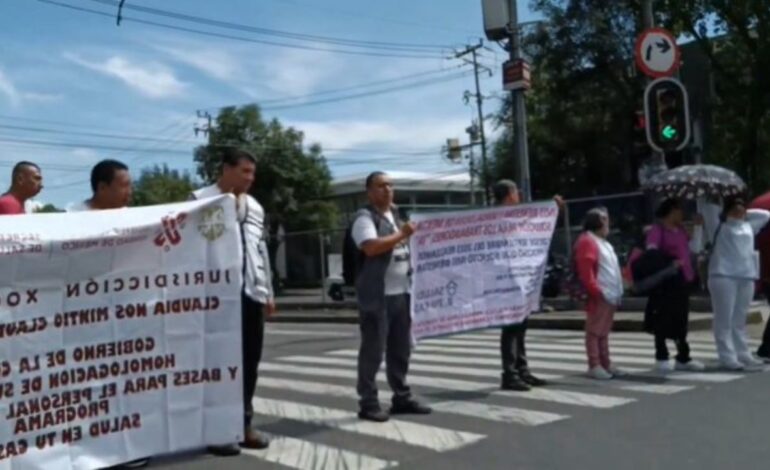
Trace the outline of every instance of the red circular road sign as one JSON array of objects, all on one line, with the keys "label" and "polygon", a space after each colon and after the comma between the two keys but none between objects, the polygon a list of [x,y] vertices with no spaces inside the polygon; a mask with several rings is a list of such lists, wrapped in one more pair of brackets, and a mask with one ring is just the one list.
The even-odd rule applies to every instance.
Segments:
[{"label": "red circular road sign", "polygon": [[652,28],[644,31],[638,36],[635,47],[635,53],[636,63],[638,67],[644,74],[654,78],[658,78],[671,76],[680,67],[681,52],[676,42],[675,37],[668,31],[662,28]]}]

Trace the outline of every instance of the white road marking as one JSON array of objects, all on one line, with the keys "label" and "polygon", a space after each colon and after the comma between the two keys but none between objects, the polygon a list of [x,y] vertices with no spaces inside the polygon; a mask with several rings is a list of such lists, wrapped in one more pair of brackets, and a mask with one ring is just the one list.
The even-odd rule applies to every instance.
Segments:
[{"label": "white road marking", "polygon": [[[627,404],[635,401],[635,399],[568,391],[552,390],[541,388],[536,388],[526,393],[518,394],[513,398],[521,399],[552,402],[561,404],[599,408],[611,408]],[[482,383],[462,380],[422,376],[410,374],[408,380],[413,385],[462,392],[481,392],[497,396],[512,397],[511,394],[499,391],[497,383],[486,382]],[[345,369],[294,366],[282,363],[266,363],[260,366],[263,370],[291,374],[334,377],[353,379],[357,376],[356,370],[351,368]]]},{"label": "white road marking", "polygon": [[398,461],[387,461],[365,454],[353,452],[334,447],[290,437],[271,435],[270,448],[261,451],[243,449],[242,453],[258,459],[298,470],[381,470],[398,466]]},{"label": "white road marking", "polygon": [[378,423],[360,420],[355,413],[337,409],[303,404],[287,401],[262,398],[255,398],[252,402],[255,413],[320,425],[348,432],[385,439],[408,445],[422,447],[440,452],[457,449],[479,441],[487,436],[480,434],[453,430],[430,425],[392,419],[384,423]]},{"label": "white road marking", "polygon": [[[474,377],[481,377],[488,378],[495,375],[487,369],[471,368],[448,365],[442,366],[416,363],[410,361],[409,370],[414,371],[434,373],[446,373],[456,375],[462,375]],[[282,362],[290,362],[310,364],[335,365],[350,367],[356,367],[357,361],[338,357],[300,356],[285,356],[276,359]],[[538,376],[546,380],[554,380],[563,377],[563,375],[545,374],[538,374]]]},{"label": "white road marking", "polygon": [[[568,415],[559,414],[469,401],[443,401],[429,404],[434,410],[449,414],[461,415],[478,419],[529,426],[536,426],[550,423],[570,418]],[[280,390],[285,390],[327,397],[339,397],[357,400],[358,396],[354,386],[343,386],[324,383],[281,378],[269,376],[265,378],[264,373],[259,380],[259,387]]]}]

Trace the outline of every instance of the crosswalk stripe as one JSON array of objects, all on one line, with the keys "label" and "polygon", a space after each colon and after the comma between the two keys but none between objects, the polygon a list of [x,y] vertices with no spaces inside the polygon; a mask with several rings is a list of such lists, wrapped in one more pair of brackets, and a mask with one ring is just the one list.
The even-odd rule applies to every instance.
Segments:
[{"label": "crosswalk stripe", "polygon": [[[611,335],[609,341],[610,347],[622,346],[623,347],[650,347],[651,342],[642,338],[638,339],[624,339],[616,338]],[[688,343],[690,346],[691,351],[696,351],[715,354],[716,352],[716,347],[713,343],[703,342],[695,342],[689,339],[688,338]],[[567,343],[578,344],[582,342],[582,339],[571,339],[566,341]]]},{"label": "crosswalk stripe", "polygon": [[[516,395],[515,398],[540,401],[545,401],[562,404],[598,408],[611,408],[624,405],[635,401],[635,399],[578,392],[554,390],[536,388],[524,394]],[[484,383],[438,377],[429,377],[410,374],[408,380],[413,385],[462,392],[483,392],[498,396],[512,397],[511,395],[497,390],[497,384],[488,382]],[[353,368],[342,369],[294,366],[282,363],[265,363],[260,366],[263,370],[304,375],[333,377],[353,379],[357,378],[357,372]]]},{"label": "crosswalk stripe", "polygon": [[[446,353],[467,354],[483,356],[499,356],[501,352],[494,350],[488,350],[477,348],[469,348],[425,345],[419,347],[419,351]],[[551,352],[535,350],[527,350],[527,358],[545,359],[570,360],[586,362],[586,356],[585,352]],[[648,365],[652,362],[650,358],[643,358],[631,356],[624,356],[615,354],[611,357],[614,362],[626,364],[635,364]]]},{"label": "crosswalk stripe", "polygon": [[265,332],[267,336],[273,335],[284,336],[307,336],[312,337],[316,336],[327,337],[354,338],[358,336],[356,332],[347,333],[318,330],[313,331],[309,330],[285,330],[269,329]]},{"label": "crosswalk stripe", "polygon": [[430,425],[392,419],[384,423],[377,423],[361,420],[353,413],[343,410],[274,399],[260,398],[255,398],[252,402],[255,413],[275,417],[310,423],[340,430],[394,441],[402,444],[427,448],[439,452],[454,450],[479,441],[487,436],[480,434],[453,430]]},{"label": "crosswalk stripe", "polygon": [[[468,368],[452,366],[429,365],[410,362],[409,369],[411,371],[438,373],[445,373],[478,377],[484,377],[488,378],[490,375],[489,370],[476,368]],[[282,362],[290,362],[331,365],[352,366],[356,366],[356,361],[337,357],[299,356],[284,356],[276,359]],[[563,377],[562,375],[546,374],[538,374],[538,376],[546,380],[554,380]]]},{"label": "crosswalk stripe", "polygon": [[518,424],[529,426],[536,426],[561,421],[570,417],[566,415],[532,410],[479,403],[468,401],[444,401],[430,405],[436,410],[446,413],[464,415],[469,417],[486,419],[505,423]]},{"label": "crosswalk stripe", "polygon": [[[519,424],[529,426],[536,426],[550,423],[570,418],[566,415],[504,406],[493,405],[468,401],[443,401],[436,403],[431,403],[431,407],[440,412],[465,416],[479,419],[512,424]],[[259,380],[259,387],[280,390],[287,390],[297,392],[329,397],[329,396],[355,399],[359,399],[354,387],[267,376],[263,374]]]},{"label": "crosswalk stripe", "polygon": [[300,470],[347,470],[351,469],[370,470],[381,470],[398,466],[398,462],[384,460],[365,454],[353,452],[330,446],[285,436],[271,435],[270,448],[260,451],[245,449],[241,450],[243,454],[265,461]]},{"label": "crosswalk stripe", "polygon": [[618,387],[620,389],[633,392],[637,392],[668,395],[690,390],[694,389],[694,386],[665,385],[649,384],[641,384],[637,385],[622,385]]},{"label": "crosswalk stripe", "polygon": [[[499,350],[499,345],[486,342],[452,338],[454,339],[428,340],[421,342],[419,348],[423,345],[473,347]],[[582,344],[568,344],[560,343],[546,344],[530,340],[526,344],[527,351],[575,351],[584,352],[586,347]],[[616,346],[611,346],[611,353],[620,354],[636,354],[654,357],[655,347],[639,348]],[[690,353],[692,357],[702,359],[713,359],[714,355],[710,353],[694,351]]]},{"label": "crosswalk stripe", "polygon": [[[452,366],[436,366],[410,363],[410,370],[414,371],[431,372],[444,372],[453,373],[461,375],[472,375],[478,377],[489,378],[494,376],[494,372],[486,368],[467,368]],[[663,385],[651,384],[618,385],[614,383],[606,383],[609,388],[645,393],[658,394],[673,394],[692,389],[692,386]],[[279,357],[277,360],[284,362],[311,364],[336,365],[353,368],[357,366],[357,362],[354,358],[332,357],[296,356]],[[538,373],[538,377],[548,380],[555,380],[562,379],[565,377]],[[564,380],[560,383],[567,383]],[[468,372],[473,372],[473,374],[468,374]]]},{"label": "crosswalk stripe", "polygon": [[[473,365],[477,367],[488,366],[500,367],[499,359],[480,357],[429,354],[417,352],[412,355],[411,363],[422,362],[449,364]],[[666,379],[693,382],[719,383],[732,381],[741,378],[741,374],[709,372],[705,373],[673,372],[666,375]],[[528,363],[531,368],[538,369],[555,370],[576,373],[586,373],[587,365],[575,363],[541,361],[529,359]],[[658,377],[658,374],[649,368],[622,367],[627,372],[641,377],[646,376]],[[358,353],[353,350],[330,351],[329,355],[356,357]]]}]

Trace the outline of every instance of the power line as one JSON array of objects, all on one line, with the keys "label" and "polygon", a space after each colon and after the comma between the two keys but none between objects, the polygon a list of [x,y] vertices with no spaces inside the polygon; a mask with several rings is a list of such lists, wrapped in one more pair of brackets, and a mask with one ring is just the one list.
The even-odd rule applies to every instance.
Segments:
[{"label": "power line", "polygon": [[[397,54],[327,48],[296,44],[282,43],[213,32],[173,25],[166,23],[162,23],[123,16],[123,21],[128,21],[163,28],[200,35],[273,46],[303,50],[363,56],[416,59],[443,59],[444,57],[434,54]],[[54,0],[36,0],[40,2],[73,10],[92,14],[112,19],[114,15],[109,13],[59,2]]]},{"label": "power line", "polygon": [[[388,50],[404,51],[421,50],[445,50],[451,47],[446,45],[406,43],[360,40],[305,34],[252,26],[243,24],[218,20],[176,12],[132,4],[126,4],[123,8],[142,12],[148,14],[160,16],[210,26],[290,39],[325,43],[344,46]],[[120,2],[115,0],[89,0],[96,3],[117,7]]]},{"label": "power line", "polygon": [[303,103],[269,106],[263,107],[262,111],[272,111],[289,109],[333,103],[355,99],[381,95],[411,89],[422,87],[430,85],[452,81],[468,76],[472,72],[463,72],[461,73],[452,75],[438,79],[427,80],[389,88],[362,93],[326,99],[311,101]]},{"label": "power line", "polygon": [[[168,143],[172,140],[140,136],[90,132],[86,132],[67,130],[60,130],[47,128],[20,126],[0,124],[0,129],[8,129],[34,133],[40,133],[66,135],[73,135],[87,137],[92,137],[105,139],[126,140],[133,140],[145,142],[151,142]],[[190,140],[179,142],[180,143],[201,144],[201,142]]]},{"label": "power line", "polygon": [[[310,94],[289,96],[278,98],[263,100],[259,100],[258,103],[260,106],[307,99],[333,94],[346,92],[374,86],[400,82],[411,79],[434,75],[445,74],[454,70],[465,66],[465,64],[449,69],[439,69],[420,72],[387,79],[353,85],[346,87],[318,91]],[[216,106],[218,107],[202,108],[208,110],[220,109],[227,106]]]}]

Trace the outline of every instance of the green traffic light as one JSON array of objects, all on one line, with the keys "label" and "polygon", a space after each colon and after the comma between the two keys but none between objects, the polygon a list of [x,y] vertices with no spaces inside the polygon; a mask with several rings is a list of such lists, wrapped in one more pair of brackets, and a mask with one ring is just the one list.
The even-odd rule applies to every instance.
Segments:
[{"label": "green traffic light", "polygon": [[662,135],[664,139],[669,140],[676,138],[677,134],[677,130],[673,127],[670,125],[666,125],[662,131]]}]

